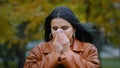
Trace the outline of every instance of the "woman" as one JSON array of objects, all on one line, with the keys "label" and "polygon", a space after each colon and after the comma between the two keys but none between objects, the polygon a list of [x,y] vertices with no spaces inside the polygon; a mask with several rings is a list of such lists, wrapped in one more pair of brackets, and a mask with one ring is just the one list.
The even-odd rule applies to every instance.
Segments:
[{"label": "woman", "polygon": [[39,44],[33,48],[30,52],[28,57],[27,58],[25,62],[24,68],[99,68],[100,66],[100,62],[99,62],[97,49],[95,47],[92,43],[93,43],[93,39],[92,35],[88,32],[78,20],[76,17],[69,8],[63,7],[58,7],[50,13],[46,19],[45,24],[45,42],[41,44]]}]

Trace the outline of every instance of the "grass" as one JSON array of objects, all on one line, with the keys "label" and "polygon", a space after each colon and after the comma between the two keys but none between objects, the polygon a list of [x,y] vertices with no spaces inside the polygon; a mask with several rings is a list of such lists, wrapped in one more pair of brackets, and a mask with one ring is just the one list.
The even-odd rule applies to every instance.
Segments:
[{"label": "grass", "polygon": [[[17,68],[17,66],[16,62],[14,62],[10,61],[9,64],[9,68]],[[2,62],[0,62],[0,68],[4,68],[4,66]]]},{"label": "grass", "polygon": [[[120,68],[120,58],[118,59],[103,59],[101,60],[102,68]],[[16,68],[17,64],[16,66],[16,62],[10,62],[9,66],[10,64],[10,68]],[[0,68],[4,68],[2,63],[0,61]]]},{"label": "grass", "polygon": [[101,60],[102,66],[102,68],[120,68],[120,58],[118,59],[119,58],[115,59],[103,59]]}]

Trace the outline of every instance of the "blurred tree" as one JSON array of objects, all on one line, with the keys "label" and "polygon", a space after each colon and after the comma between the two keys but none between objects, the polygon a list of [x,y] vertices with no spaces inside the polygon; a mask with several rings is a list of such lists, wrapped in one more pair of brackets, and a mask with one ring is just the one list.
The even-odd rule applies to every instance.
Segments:
[{"label": "blurred tree", "polygon": [[[70,7],[74,12],[78,18],[83,23],[92,23],[97,25],[101,32],[102,31],[104,33],[103,35],[108,38],[111,43],[112,43],[117,47],[119,47],[120,43],[119,44],[120,36],[120,15],[120,11],[119,13],[120,7],[120,1],[118,0],[80,0],[16,0],[0,0],[0,44],[4,44],[0,47],[2,48],[3,45],[8,47],[8,51],[5,52],[8,52],[10,48],[11,49],[15,50],[17,55],[19,58],[20,61],[22,59],[23,61],[19,62],[18,67],[23,65],[25,51],[25,45],[30,41],[35,40],[39,40],[43,39],[44,32],[43,28],[44,20],[46,16],[51,10],[57,6],[61,6],[59,5]],[[8,40],[9,42],[9,44],[5,44]],[[19,64],[23,63],[22,64],[22,65]],[[16,47],[16,51],[15,49]],[[22,58],[21,56],[22,54]]]},{"label": "blurred tree", "polygon": [[[8,59],[9,57],[8,55],[9,49],[13,49],[16,53],[16,57],[18,57],[18,64],[17,68],[23,68],[23,66],[25,58],[25,46],[29,41],[34,40],[38,40],[42,39],[43,35],[42,37],[44,31],[42,29],[44,28],[39,26],[42,25],[43,20],[42,20],[44,17],[45,16],[41,9],[41,6],[39,6],[38,2],[34,3],[31,1],[26,1],[28,0],[24,1],[27,3],[23,3],[25,2],[21,0],[16,1],[14,0],[7,0],[5,1],[0,1],[1,2],[0,9],[1,7],[0,16],[0,43],[4,45],[1,45],[1,49],[6,55],[7,53],[6,57],[2,56],[0,56],[0,58]],[[9,67],[9,65],[7,61],[6,63],[5,61],[4,66],[7,68]],[[6,46],[7,50],[2,49]],[[8,44],[4,44],[8,41],[10,42]],[[3,55],[5,54],[0,54]],[[10,55],[12,55],[11,53]]]}]

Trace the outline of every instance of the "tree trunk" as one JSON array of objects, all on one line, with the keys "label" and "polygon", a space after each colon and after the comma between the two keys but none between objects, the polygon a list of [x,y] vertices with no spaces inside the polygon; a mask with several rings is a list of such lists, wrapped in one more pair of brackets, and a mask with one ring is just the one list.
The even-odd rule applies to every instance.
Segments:
[{"label": "tree trunk", "polygon": [[17,68],[23,68],[25,60],[25,54],[24,50],[22,50],[18,49],[17,51],[18,59],[18,63]]},{"label": "tree trunk", "polygon": [[4,68],[9,68],[9,61],[8,63],[7,59],[5,59],[3,60]]}]

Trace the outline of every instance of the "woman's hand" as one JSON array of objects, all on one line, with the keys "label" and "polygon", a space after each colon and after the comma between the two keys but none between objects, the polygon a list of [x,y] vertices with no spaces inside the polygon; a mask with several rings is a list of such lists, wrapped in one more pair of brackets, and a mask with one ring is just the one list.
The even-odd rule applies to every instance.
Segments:
[{"label": "woman's hand", "polygon": [[70,41],[64,32],[60,32],[58,35],[59,37],[59,41],[62,48],[63,53],[66,52],[70,50]]},{"label": "woman's hand", "polygon": [[62,48],[59,40],[59,36],[57,34],[54,39],[52,45],[53,43],[53,46],[55,53],[59,54],[57,55],[60,56],[62,52]]},{"label": "woman's hand", "polygon": [[60,31],[59,33],[58,31],[54,39],[53,44],[54,49],[57,54],[60,55],[70,50],[70,41],[66,35],[63,31]]}]

